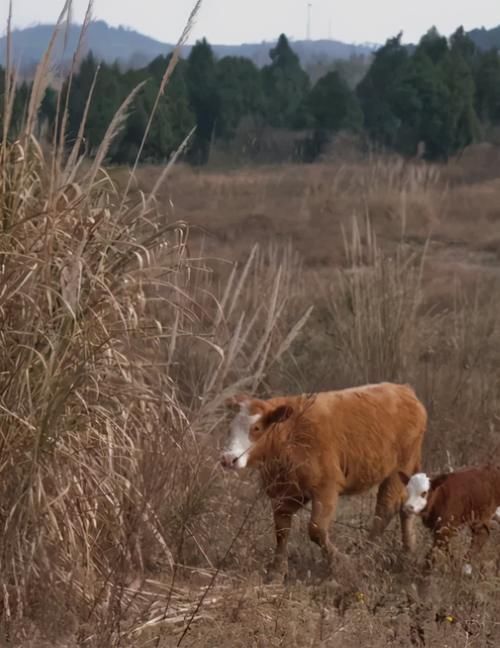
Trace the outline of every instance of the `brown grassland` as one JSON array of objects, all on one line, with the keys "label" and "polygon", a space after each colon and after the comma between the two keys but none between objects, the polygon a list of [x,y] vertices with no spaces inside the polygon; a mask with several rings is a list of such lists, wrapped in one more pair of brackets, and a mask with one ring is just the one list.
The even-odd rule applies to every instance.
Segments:
[{"label": "brown grassland", "polygon": [[[102,163],[129,105],[118,112],[94,161],[80,156],[80,142],[68,153],[63,138],[47,143],[37,141],[36,116],[47,80],[48,58],[40,64],[24,129],[17,140],[0,143],[0,646],[265,648],[269,647],[498,646],[500,641],[500,529],[494,528],[483,558],[470,578],[461,575],[459,560],[468,540],[462,535],[454,542],[455,559],[427,579],[420,578],[421,563],[430,540],[419,524],[419,551],[412,559],[402,555],[396,521],[378,543],[368,543],[367,529],[374,502],[373,494],[342,500],[331,534],[338,547],[348,555],[360,582],[332,586],[319,552],[307,539],[307,512],[299,515],[292,533],[290,578],[285,585],[266,585],[262,577],[274,543],[269,505],[253,475],[224,475],[217,462],[229,423],[223,400],[238,389],[266,395],[335,388],[383,380],[410,382],[429,410],[429,426],[424,449],[424,468],[431,472],[495,458],[500,448],[500,156],[494,148],[475,147],[443,167],[386,156],[360,157],[308,165],[196,171],[182,165],[169,168],[106,169]],[[10,119],[8,90],[3,124]]]}]

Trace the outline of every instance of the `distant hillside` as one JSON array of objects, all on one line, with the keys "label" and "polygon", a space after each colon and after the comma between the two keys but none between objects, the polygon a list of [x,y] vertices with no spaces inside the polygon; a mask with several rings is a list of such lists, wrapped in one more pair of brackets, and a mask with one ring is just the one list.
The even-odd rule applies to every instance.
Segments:
[{"label": "distant hillside", "polygon": [[[159,55],[169,53],[173,48],[173,44],[166,44],[132,30],[121,27],[116,28],[109,26],[103,21],[95,21],[89,27],[85,42],[85,51],[92,50],[96,57],[107,62],[119,61],[125,65],[133,67],[142,67]],[[352,45],[337,41],[323,40],[319,41],[296,41],[291,44],[300,57],[304,67],[320,59],[347,59],[352,55],[369,54],[375,47],[370,45]],[[53,31],[54,25],[40,25],[16,31],[12,33],[13,50],[16,61],[20,61],[23,69],[29,69],[39,60],[46,48]],[[241,56],[252,59],[259,66],[266,64],[269,60],[269,51],[274,43],[262,43],[235,45],[212,45],[217,56]],[[77,46],[80,30],[79,25],[72,25],[69,31],[63,60],[70,60]],[[54,59],[60,62],[63,52],[63,39],[62,34],[57,43]],[[0,39],[0,64],[5,63],[5,37]],[[189,53],[190,47],[186,46],[183,51],[183,56]]]},{"label": "distant hillside", "polygon": [[[160,54],[164,54],[168,46],[131,30],[109,27],[104,21],[96,21],[90,25],[86,35],[85,50],[91,49],[99,59],[111,62],[118,60],[128,60],[136,54],[140,54],[151,60]],[[15,30],[12,35],[13,50],[15,58],[24,67],[38,62],[45,51],[54,30],[54,25],[40,25],[20,30]],[[71,59],[76,48],[80,34],[80,26],[73,25],[68,29],[66,48],[63,59]],[[62,33],[57,42],[54,58],[60,61],[63,54],[64,38]],[[0,65],[5,61],[5,37],[0,40]]]},{"label": "distant hillside", "polygon": [[[290,45],[300,58],[303,66],[307,66],[319,60],[332,60],[346,59],[356,55],[367,55],[372,53],[377,46],[348,44],[333,40],[322,40],[312,41],[300,40],[294,41],[290,39]],[[230,56],[242,56],[252,60],[261,67],[269,62],[269,51],[274,46],[275,42],[265,42],[257,44],[227,45],[212,45],[217,57]]]},{"label": "distant hillside", "polygon": [[[120,27],[112,27],[103,21],[95,21],[89,26],[85,41],[85,51],[92,50],[96,57],[107,62],[119,61],[123,66],[138,68],[143,67],[160,54],[169,53],[173,48],[173,44],[163,43],[131,29]],[[304,67],[309,68],[319,63],[326,64],[335,60],[345,60],[355,56],[370,55],[378,46],[374,44],[350,44],[333,40],[323,40],[313,41],[297,40],[290,43],[299,56]],[[13,48],[16,61],[21,63],[21,70],[30,71],[40,59],[48,44],[54,28],[54,25],[39,25],[14,31],[12,35]],[[259,66],[265,65],[269,60],[269,51],[275,42],[262,42],[237,45],[211,44],[217,57],[229,56],[240,56],[251,59]],[[64,39],[61,33],[55,49],[54,61],[70,61],[77,46],[80,33],[80,25],[72,25],[67,34],[66,49],[63,56]],[[480,49],[500,48],[500,26],[491,29],[479,28],[467,33]],[[0,40],[0,65],[5,64],[5,50],[6,40],[3,36]],[[185,46],[182,55],[187,57],[191,46]]]},{"label": "distant hillside", "polygon": [[471,38],[478,48],[485,50],[494,49],[500,49],[500,25],[490,29],[485,29],[484,27],[475,29],[468,32],[469,37]]}]

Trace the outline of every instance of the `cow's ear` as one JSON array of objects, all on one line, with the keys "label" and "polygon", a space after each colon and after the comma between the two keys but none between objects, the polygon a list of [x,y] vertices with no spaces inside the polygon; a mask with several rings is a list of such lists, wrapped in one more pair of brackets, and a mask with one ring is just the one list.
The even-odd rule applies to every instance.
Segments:
[{"label": "cow's ear", "polygon": [[408,483],[410,479],[410,477],[405,473],[401,471],[398,471],[398,475],[402,483],[406,486]]},{"label": "cow's ear", "polygon": [[241,406],[251,401],[251,397],[244,393],[240,393],[229,397],[225,400],[225,405],[228,409],[235,410],[240,410]]},{"label": "cow's ear", "polygon": [[288,405],[281,405],[269,412],[265,415],[264,424],[266,426],[273,424],[280,423],[286,421],[293,413],[293,408]]}]

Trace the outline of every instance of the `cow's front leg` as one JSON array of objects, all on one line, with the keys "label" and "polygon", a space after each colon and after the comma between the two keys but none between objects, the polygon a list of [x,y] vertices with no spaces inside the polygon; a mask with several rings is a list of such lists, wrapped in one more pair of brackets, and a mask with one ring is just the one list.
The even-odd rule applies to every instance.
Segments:
[{"label": "cow's front leg", "polygon": [[314,495],[312,501],[312,510],[309,525],[309,536],[312,541],[319,545],[330,569],[333,569],[334,558],[338,553],[329,538],[329,527],[335,515],[338,497],[337,490],[333,490],[326,493],[319,493]]},{"label": "cow's front leg", "polygon": [[288,541],[292,523],[292,517],[300,506],[291,502],[273,501],[273,510],[276,540],[276,546],[273,560],[268,567],[268,580],[283,579],[288,575]]}]

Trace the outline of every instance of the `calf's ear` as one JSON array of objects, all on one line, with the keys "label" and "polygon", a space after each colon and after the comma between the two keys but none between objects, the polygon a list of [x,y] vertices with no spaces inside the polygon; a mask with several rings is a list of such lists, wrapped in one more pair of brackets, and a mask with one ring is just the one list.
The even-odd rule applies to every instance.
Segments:
[{"label": "calf's ear", "polygon": [[273,424],[280,423],[286,421],[293,413],[293,408],[288,405],[282,405],[269,412],[265,416],[264,421],[264,425],[267,426]]},{"label": "calf's ear", "polygon": [[401,481],[405,486],[408,484],[410,477],[405,473],[401,471],[398,471],[398,475]]}]

